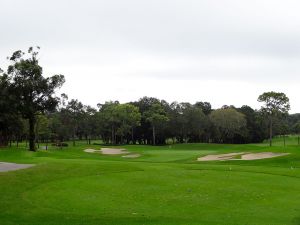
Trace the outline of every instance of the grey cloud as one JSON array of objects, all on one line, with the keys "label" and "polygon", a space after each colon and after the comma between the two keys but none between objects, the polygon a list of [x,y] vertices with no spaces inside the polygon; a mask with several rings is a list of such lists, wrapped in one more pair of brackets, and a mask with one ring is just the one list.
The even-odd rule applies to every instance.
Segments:
[{"label": "grey cloud", "polygon": [[65,72],[68,80],[86,71],[87,76],[104,80],[108,77],[128,77],[128,79],[142,78],[164,80],[231,80],[255,83],[260,83],[270,81],[276,86],[281,84],[287,87],[295,82],[299,82],[300,63],[300,2],[295,0],[225,0],[153,0],[149,1],[143,0],[76,0],[72,1],[64,0],[41,1],[37,0],[0,0],[0,26],[1,30],[0,59],[0,68],[5,61],[5,57],[15,50],[38,44],[42,47],[42,61],[49,72]]}]

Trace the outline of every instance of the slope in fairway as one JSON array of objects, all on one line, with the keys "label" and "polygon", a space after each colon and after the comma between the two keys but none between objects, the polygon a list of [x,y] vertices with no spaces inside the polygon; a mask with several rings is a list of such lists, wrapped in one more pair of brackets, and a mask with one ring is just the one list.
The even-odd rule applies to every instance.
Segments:
[{"label": "slope in fairway", "polygon": [[[214,153],[228,153],[234,150],[260,152],[266,151],[266,147],[258,145],[238,146],[218,145],[188,144],[169,147],[129,146],[123,147],[131,151],[140,153],[143,157],[134,159],[125,159],[120,156],[104,156],[82,152],[88,146],[80,146],[63,150],[51,150],[47,152],[28,153],[19,149],[5,150],[0,150],[0,161],[18,161],[37,164],[37,166],[24,170],[0,173],[0,224],[28,225],[81,224],[134,224],[138,225],[145,224],[196,224],[255,224],[289,225],[300,224],[300,180],[298,147],[292,147],[284,149],[291,155],[265,160],[218,162],[196,162],[198,156]],[[274,147],[272,151],[283,151]]]}]

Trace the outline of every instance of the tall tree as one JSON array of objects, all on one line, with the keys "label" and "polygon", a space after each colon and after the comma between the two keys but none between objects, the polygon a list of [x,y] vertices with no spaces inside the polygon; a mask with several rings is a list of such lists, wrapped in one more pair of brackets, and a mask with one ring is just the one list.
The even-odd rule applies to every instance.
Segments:
[{"label": "tall tree", "polygon": [[268,128],[265,126],[267,126],[266,122],[264,120],[261,112],[253,109],[250,106],[244,105],[240,108],[235,109],[244,114],[247,121],[247,133],[245,137],[244,138],[243,143],[257,143],[262,141],[269,137],[268,136],[268,135],[265,128]]},{"label": "tall tree", "polygon": [[217,138],[218,142],[234,142],[234,137],[237,136],[244,135],[246,126],[246,120],[244,114],[243,114],[232,108],[223,108],[214,111],[210,114],[210,118],[216,129],[216,133],[215,137]]},{"label": "tall tree", "polygon": [[82,121],[83,132],[87,141],[88,144],[91,144],[91,139],[92,135],[96,133],[97,127],[96,112],[98,111],[90,106],[84,106],[84,117]]},{"label": "tall tree", "polygon": [[209,102],[197,102],[196,101],[195,106],[200,108],[205,115],[206,115],[210,114],[212,110],[211,105]]},{"label": "tall tree", "polygon": [[0,68],[0,146],[4,146],[8,144],[9,134],[9,126],[12,119],[12,117],[15,113],[14,101],[12,101],[9,88],[10,84],[10,81],[7,75],[3,74],[3,72]]},{"label": "tall tree", "polygon": [[80,122],[83,120],[84,114],[84,106],[81,102],[76,99],[77,100],[73,99],[70,101],[69,101],[66,107],[67,112],[69,115],[71,120],[72,132],[72,136],[73,146],[75,146],[75,137],[78,133],[79,127]]},{"label": "tall tree", "polygon": [[117,113],[118,119],[120,123],[118,127],[118,132],[120,135],[122,140],[124,136],[128,134],[131,134],[131,139],[133,143],[134,141],[134,137],[133,130],[135,127],[140,125],[141,115],[139,111],[138,107],[135,106],[131,104],[121,104],[116,106]]},{"label": "tall tree", "polygon": [[201,140],[201,136],[204,134],[204,130],[207,126],[208,124],[208,120],[201,108],[197,107],[195,105],[193,106],[188,108],[184,110],[183,115],[185,117],[186,125],[187,129],[188,127],[188,134],[192,142],[200,141]]},{"label": "tall tree", "polygon": [[166,113],[163,108],[161,104],[156,104],[158,103],[151,105],[150,109],[144,113],[144,116],[149,123],[151,124],[152,128],[152,144],[155,145],[156,143],[156,130],[157,126],[158,126],[164,122],[168,121],[169,119],[166,115]]},{"label": "tall tree", "polygon": [[105,102],[105,104],[98,104],[99,110],[99,115],[98,113],[99,119],[99,125],[100,123],[102,130],[101,128],[102,138],[103,138],[108,142],[109,138],[111,140],[111,144],[116,144],[117,140],[116,141],[118,124],[120,123],[120,119],[117,112],[117,108],[120,103],[118,101],[112,102],[114,101],[108,101],[110,102]]},{"label": "tall tree", "polygon": [[[141,121],[141,125],[136,128],[135,136],[135,140],[136,138],[140,144],[142,143],[147,144],[145,143],[150,143],[153,137],[151,130],[151,125],[146,119],[144,116],[142,116]],[[150,97],[144,96],[146,97],[141,98],[136,102],[134,102],[130,103],[138,107],[141,114],[144,115],[144,113],[150,109],[153,104],[160,104],[160,100],[156,98]]]},{"label": "tall tree", "polygon": [[266,92],[262,94],[258,97],[258,101],[263,103],[264,104],[261,108],[261,111],[267,115],[269,120],[269,142],[270,146],[272,146],[273,128],[273,122],[274,118],[280,116],[278,115],[287,114],[290,109],[290,106],[289,99],[284,93],[276,92],[272,92]]},{"label": "tall tree", "polygon": [[39,47],[35,50],[34,48],[30,47],[27,53],[21,51],[21,50],[14,52],[9,59],[12,64],[8,66],[7,73],[8,76],[11,80],[11,87],[18,103],[18,109],[25,119],[28,119],[29,123],[29,149],[34,152],[36,148],[35,143],[35,131],[36,117],[39,113],[43,113],[46,111],[50,111],[54,110],[58,103],[58,98],[54,96],[56,89],[62,86],[65,80],[63,75],[55,75],[51,77],[44,77],[42,68],[39,64],[38,55]]}]

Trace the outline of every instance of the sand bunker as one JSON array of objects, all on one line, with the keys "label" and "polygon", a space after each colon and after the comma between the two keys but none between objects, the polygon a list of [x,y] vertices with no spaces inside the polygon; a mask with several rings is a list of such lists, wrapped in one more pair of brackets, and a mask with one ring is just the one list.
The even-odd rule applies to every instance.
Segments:
[{"label": "sand bunker", "polygon": [[[240,152],[238,153],[233,153],[214,155],[209,155],[202,157],[200,157],[196,160],[201,161],[218,161],[237,160],[254,160],[270,158],[276,157],[283,156],[290,154],[291,153],[280,153],[268,152],[250,153]],[[240,156],[240,158],[235,158],[238,156]]]},{"label": "sand bunker", "polygon": [[198,158],[198,161],[220,161],[233,159],[234,157],[240,155],[245,154],[245,152],[241,152],[237,153],[233,153],[223,154],[213,155],[209,155],[202,157]]},{"label": "sand bunker", "polygon": [[131,154],[122,156],[124,158],[137,158],[141,156],[140,154]]},{"label": "sand bunker", "polygon": [[89,149],[85,149],[84,152],[90,153],[101,152],[101,150]]},{"label": "sand bunker", "polygon": [[255,160],[260,159],[271,158],[275,157],[284,156],[289,154],[291,153],[282,153],[266,152],[262,152],[258,153],[253,153],[245,154],[241,156],[241,160]]},{"label": "sand bunker", "polygon": [[129,152],[124,149],[120,149],[106,148],[101,148],[101,150],[102,154],[109,155],[117,155],[124,154],[128,154]]},{"label": "sand bunker", "polygon": [[0,172],[4,172],[17,170],[29,168],[34,166],[34,164],[18,164],[14,163],[0,162]]},{"label": "sand bunker", "polygon": [[141,154],[135,154],[131,153],[125,149],[121,149],[107,148],[101,148],[101,150],[89,149],[85,149],[84,151],[88,153],[99,153],[105,155],[124,155],[121,157],[128,158],[137,158],[141,156]]},{"label": "sand bunker", "polygon": [[85,149],[84,151],[88,153],[101,153],[105,155],[118,155],[127,154],[131,153],[125,150],[126,149],[122,149],[106,148],[101,148],[101,150],[89,149]]}]

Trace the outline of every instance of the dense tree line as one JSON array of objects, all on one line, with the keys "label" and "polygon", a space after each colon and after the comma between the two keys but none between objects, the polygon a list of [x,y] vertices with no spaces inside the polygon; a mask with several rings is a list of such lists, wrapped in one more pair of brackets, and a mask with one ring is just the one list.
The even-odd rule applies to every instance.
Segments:
[{"label": "dense tree line", "polygon": [[[194,104],[186,103],[179,103],[175,102],[171,103],[151,97],[143,97],[139,101],[122,104],[117,101],[98,104],[98,108],[93,108],[85,105],[77,100],[72,99],[68,101],[67,96],[62,96],[58,107],[54,111],[41,114],[37,116],[36,131],[36,141],[59,143],[72,139],[74,146],[79,138],[81,140],[85,139],[90,145],[92,139],[102,139],[105,143],[112,144],[164,144],[168,141],[175,143],[202,142],[219,143],[247,143],[260,142],[267,138],[269,134],[269,124],[265,114],[260,110],[255,110],[248,106],[242,106],[240,109],[233,106],[224,106],[219,109],[211,109],[210,103],[204,102],[198,102]],[[295,115],[290,115],[285,118],[278,118],[274,120],[273,135],[293,133],[298,133],[297,127],[300,123],[300,119],[299,115],[295,120]],[[12,135],[10,139],[20,138],[22,140],[28,137],[28,128],[19,116],[20,124],[13,124],[19,120],[8,118],[6,122],[15,121],[7,128],[12,127]]]},{"label": "dense tree line", "polygon": [[300,134],[300,114],[288,115],[289,105],[289,100],[283,93],[267,92],[258,97],[258,101],[265,103],[261,109],[256,110],[246,105],[239,108],[225,105],[218,109],[212,109],[210,102],[197,102],[193,104],[186,102],[169,102],[151,97],[144,97],[135,102],[123,103],[116,101],[111,101],[100,104],[95,108],[86,105],[75,99],[69,100],[67,95],[63,94],[58,98],[54,91],[64,83],[64,78],[61,74],[46,78],[42,74],[42,70],[37,57],[39,51],[30,48],[26,54],[21,51],[15,52],[9,59],[11,63],[7,70],[0,73],[0,145],[8,145],[10,141],[20,142],[29,140],[29,148],[34,151],[39,142],[52,143],[59,145],[65,141],[72,140],[74,146],[77,139],[86,140],[89,145],[92,139],[99,139],[108,144],[164,144],[168,142],[179,143],[199,142],[214,143],[247,143],[260,142],[268,138],[272,139],[273,135],[293,133]]}]

